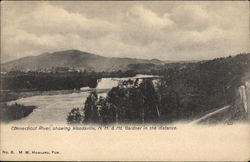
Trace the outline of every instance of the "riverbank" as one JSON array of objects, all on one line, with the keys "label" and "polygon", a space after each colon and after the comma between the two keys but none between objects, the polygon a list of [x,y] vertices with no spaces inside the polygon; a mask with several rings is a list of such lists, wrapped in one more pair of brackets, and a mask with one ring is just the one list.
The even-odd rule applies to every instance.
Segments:
[{"label": "riverbank", "polygon": [[52,95],[63,94],[67,94],[75,92],[75,90],[55,90],[51,91],[1,91],[1,103],[19,99],[21,98],[25,98],[34,96],[43,95]]},{"label": "riverbank", "polygon": [[98,94],[99,93],[103,93],[108,91],[110,89],[97,89],[97,90],[93,88],[87,88],[84,90],[60,90],[42,91],[1,91],[1,97],[0,102],[2,103],[11,101],[16,100],[22,98],[24,98],[36,96],[53,95],[66,94],[77,93],[91,91],[96,90]]},{"label": "riverbank", "polygon": [[12,89],[6,90],[0,90],[1,97],[0,99],[0,103],[8,102],[22,98],[32,97],[35,96],[54,95],[67,94],[76,93],[87,92],[95,90],[98,93],[103,93],[107,92],[114,87],[118,85],[119,81],[131,79],[150,78],[158,78],[162,76],[160,76],[148,75],[138,74],[131,77],[123,76],[125,77],[116,77],[112,78],[104,77],[98,80],[97,83],[98,81],[96,88],[82,87],[79,89],[59,90],[55,90],[41,91],[32,89],[28,89],[10,90]]},{"label": "riverbank", "polygon": [[18,104],[8,105],[4,103],[2,103],[1,105],[0,103],[1,107],[1,121],[4,122],[9,122],[23,118],[27,116],[31,113],[34,112],[32,111],[38,107],[34,106],[26,106]]},{"label": "riverbank", "polygon": [[[30,114],[28,116],[13,123],[23,124],[25,123],[29,124],[42,123],[66,123],[66,120],[69,113],[73,108],[77,108],[82,109],[84,106],[84,104],[91,91],[96,91],[99,96],[105,97],[110,90],[114,87],[118,85],[121,81],[129,79],[134,79],[133,77],[131,78],[103,78],[98,81],[96,88],[83,87],[79,89],[65,90],[38,91],[35,90],[31,91],[27,90],[11,91],[1,91],[1,94],[3,94],[2,103],[6,103],[8,105],[14,105],[15,103],[26,106],[36,106],[37,108]],[[142,77],[148,77],[146,76],[139,76]]]}]

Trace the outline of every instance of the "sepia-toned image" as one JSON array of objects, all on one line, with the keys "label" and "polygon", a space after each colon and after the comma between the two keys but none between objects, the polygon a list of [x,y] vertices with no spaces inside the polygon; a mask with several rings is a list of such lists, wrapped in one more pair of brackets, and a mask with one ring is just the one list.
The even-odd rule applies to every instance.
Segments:
[{"label": "sepia-toned image", "polygon": [[249,137],[250,68],[249,15],[249,1],[243,1],[19,1],[1,1],[1,8],[1,109],[1,155],[1,160],[124,160],[191,161],[201,160],[246,161],[250,160]]}]

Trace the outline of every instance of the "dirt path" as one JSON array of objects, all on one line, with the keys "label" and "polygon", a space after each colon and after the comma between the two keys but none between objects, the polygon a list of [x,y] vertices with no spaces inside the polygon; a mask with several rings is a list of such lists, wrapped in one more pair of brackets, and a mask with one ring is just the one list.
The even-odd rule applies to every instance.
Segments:
[{"label": "dirt path", "polygon": [[228,106],[225,106],[219,109],[205,115],[200,118],[193,121],[188,124],[197,124],[203,120],[212,116],[218,113],[220,113],[226,110],[230,107],[230,105],[226,105]]}]

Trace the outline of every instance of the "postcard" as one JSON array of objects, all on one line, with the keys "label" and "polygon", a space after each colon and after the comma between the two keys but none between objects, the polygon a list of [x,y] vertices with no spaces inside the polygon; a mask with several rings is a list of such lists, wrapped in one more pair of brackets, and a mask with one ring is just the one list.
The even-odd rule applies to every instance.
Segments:
[{"label": "postcard", "polygon": [[146,161],[250,161],[249,130],[250,75],[249,18],[249,1],[243,1],[18,1],[1,1],[1,91],[0,159],[4,161],[12,160],[20,161]]}]

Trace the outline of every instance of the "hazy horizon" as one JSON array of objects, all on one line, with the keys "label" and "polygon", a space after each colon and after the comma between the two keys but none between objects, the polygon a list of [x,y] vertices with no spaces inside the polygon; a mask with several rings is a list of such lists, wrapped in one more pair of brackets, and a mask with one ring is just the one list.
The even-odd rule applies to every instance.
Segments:
[{"label": "hazy horizon", "polygon": [[[152,60],[156,59],[154,60],[159,60],[165,62],[163,61],[167,62],[170,61],[175,62],[190,61],[202,61],[211,60],[217,58],[232,56],[232,57],[235,56],[239,54],[250,54],[248,53],[237,53],[237,54],[225,56],[221,56],[212,58],[204,59],[183,60],[179,59],[180,60],[173,60],[175,59],[170,60],[169,58],[169,60],[165,60],[156,58],[142,58],[132,57],[134,56],[129,57],[115,56],[114,58],[126,58],[139,59]],[[83,51],[76,49],[69,49],[67,50],[68,49],[61,51],[57,51],[47,52],[41,53],[37,55],[32,55],[26,56],[11,60],[3,62],[0,63],[2,64],[7,63],[13,61],[27,57],[33,56],[37,56],[45,54],[51,54],[56,52],[60,52],[67,51],[75,50],[88,53],[100,56],[101,56],[103,55],[100,55],[96,53],[92,53],[87,51]],[[113,58],[112,56],[103,56],[105,57],[110,58],[108,57]]]},{"label": "hazy horizon", "polygon": [[245,1],[239,1],[235,2],[231,1],[214,2],[194,1],[182,2],[160,1],[156,2],[150,1],[111,1],[107,2],[83,1],[72,2],[66,1],[34,2],[28,1],[16,2],[6,1],[1,3],[1,34],[1,63],[3,63],[28,56],[36,56],[48,52],[53,52],[74,49],[91,53],[107,57],[123,57],[143,59],[157,59],[165,61],[170,60],[174,61],[193,60],[206,60],[218,57],[224,57],[241,53],[249,53],[249,2]]}]

